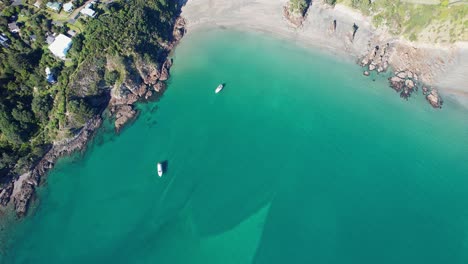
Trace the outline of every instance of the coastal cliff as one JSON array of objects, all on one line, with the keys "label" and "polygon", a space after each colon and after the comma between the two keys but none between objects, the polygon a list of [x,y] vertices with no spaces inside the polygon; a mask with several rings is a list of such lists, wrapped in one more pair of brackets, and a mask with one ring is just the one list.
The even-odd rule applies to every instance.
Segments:
[{"label": "coastal cliff", "polygon": [[102,123],[102,113],[108,108],[117,131],[130,120],[136,116],[135,103],[147,100],[163,93],[166,86],[165,82],[169,79],[172,59],[168,58],[170,53],[185,34],[185,21],[180,15],[181,2],[146,1],[131,1],[124,4],[119,1],[112,2],[108,8],[108,14],[99,19],[92,20],[83,34],[78,37],[80,44],[76,44],[76,69],[66,80],[64,90],[67,114],[63,118],[56,139],[46,151],[42,158],[35,162],[29,171],[12,177],[12,179],[0,186],[0,206],[7,207],[12,203],[18,217],[26,215],[28,207],[34,196],[35,189],[40,185],[41,179],[54,165],[59,158],[84,149]]},{"label": "coastal cliff", "polygon": [[32,170],[13,184],[19,186],[16,192],[14,191],[11,193],[13,200],[15,211],[20,218],[26,214],[28,206],[36,188],[40,184],[41,178],[48,171],[53,168],[57,159],[63,156],[68,155],[76,151],[84,150],[88,142],[91,138],[96,130],[99,128],[102,123],[102,118],[99,116],[95,116],[85,124],[85,125],[75,137],[58,143],[54,145]]},{"label": "coastal cliff", "polygon": [[[141,100],[147,100],[153,96],[164,93],[166,86],[166,82],[170,76],[170,69],[172,65],[172,59],[166,58],[158,63],[145,63],[142,59],[138,59],[133,65],[127,65],[127,69],[130,68],[129,72],[137,72],[135,78],[128,78],[120,85],[112,88],[111,99],[109,104],[110,112],[115,118],[115,129],[118,131],[129,121],[136,116],[137,112],[134,109],[134,104]],[[182,17],[176,18],[171,41],[165,44],[166,55],[176,46],[185,33],[185,21]]]}]

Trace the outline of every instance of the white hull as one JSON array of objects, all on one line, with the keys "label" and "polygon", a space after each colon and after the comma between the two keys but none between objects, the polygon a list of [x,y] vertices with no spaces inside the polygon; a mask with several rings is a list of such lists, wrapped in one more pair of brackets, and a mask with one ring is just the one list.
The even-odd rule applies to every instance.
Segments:
[{"label": "white hull", "polygon": [[224,87],[224,86],[225,85],[221,84],[216,88],[215,92],[216,94],[220,92]]},{"label": "white hull", "polygon": [[158,176],[161,177],[162,177],[163,173],[162,164],[160,163],[157,164]]}]

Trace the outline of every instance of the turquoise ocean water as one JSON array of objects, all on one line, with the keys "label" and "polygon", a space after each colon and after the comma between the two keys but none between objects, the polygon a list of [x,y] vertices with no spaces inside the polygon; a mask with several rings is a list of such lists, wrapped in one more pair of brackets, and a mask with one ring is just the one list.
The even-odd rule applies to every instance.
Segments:
[{"label": "turquoise ocean water", "polygon": [[[7,242],[1,244],[0,263],[260,263],[310,263],[403,264],[468,263],[468,123],[464,109],[449,101],[442,111],[432,109],[419,94],[405,102],[388,87],[385,77],[370,78],[362,76],[361,69],[352,63],[261,34],[216,30],[205,30],[188,35],[176,50],[169,88],[160,101],[141,105],[139,118],[117,136],[108,124],[102,129],[85,153],[61,160],[38,193],[38,199],[30,215],[7,231]],[[156,177],[156,161],[167,160],[167,171],[163,178]],[[214,90],[220,82],[226,83],[225,89],[216,96]]]}]

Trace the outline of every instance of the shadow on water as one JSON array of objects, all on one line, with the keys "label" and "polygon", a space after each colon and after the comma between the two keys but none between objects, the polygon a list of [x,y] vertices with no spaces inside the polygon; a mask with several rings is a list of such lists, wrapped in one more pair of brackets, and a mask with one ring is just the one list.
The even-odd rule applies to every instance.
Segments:
[{"label": "shadow on water", "polygon": [[167,160],[165,160],[161,162],[162,168],[164,173],[168,173],[169,172],[169,168],[168,170],[169,167],[168,164],[169,166],[169,161]]}]

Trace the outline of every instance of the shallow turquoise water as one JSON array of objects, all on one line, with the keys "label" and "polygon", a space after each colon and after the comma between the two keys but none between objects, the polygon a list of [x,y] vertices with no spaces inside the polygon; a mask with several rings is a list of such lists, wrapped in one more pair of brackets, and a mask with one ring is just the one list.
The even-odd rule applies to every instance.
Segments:
[{"label": "shallow turquoise water", "polygon": [[[298,47],[294,44],[259,34],[212,30],[190,34],[177,49],[169,90],[159,102],[141,105],[141,113],[137,121],[116,136],[108,126],[101,131],[85,154],[63,159],[48,177],[46,185],[39,191],[37,208],[10,231],[9,242],[3,248],[2,263],[331,263],[425,263],[468,263],[468,124],[465,111],[449,101],[441,112],[431,108],[419,95],[407,102],[402,100],[388,87],[383,76],[374,81],[362,76],[360,69],[352,63]],[[156,176],[156,161],[168,160],[167,172],[162,179]],[[222,93],[215,95],[213,90],[221,81],[227,84]]]}]

